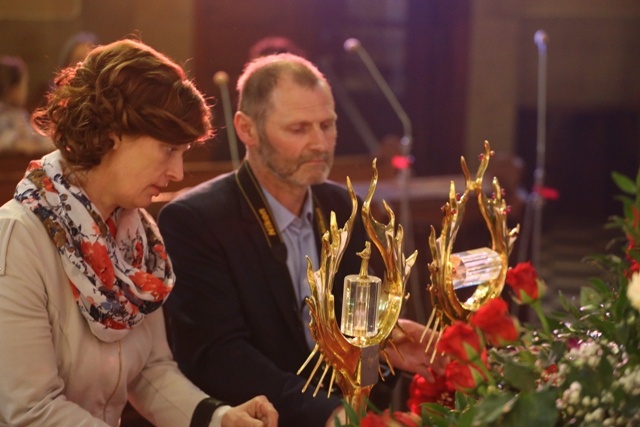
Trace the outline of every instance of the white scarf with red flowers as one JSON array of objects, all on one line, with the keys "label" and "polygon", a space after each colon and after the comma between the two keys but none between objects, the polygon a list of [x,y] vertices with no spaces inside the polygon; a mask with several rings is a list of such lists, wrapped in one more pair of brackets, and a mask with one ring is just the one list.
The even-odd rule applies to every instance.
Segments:
[{"label": "white scarf with red flowers", "polygon": [[62,158],[59,151],[55,151],[40,159],[31,162],[23,178],[17,186],[14,197],[40,219],[61,256],[63,265],[82,315],[86,318],[93,334],[102,341],[112,342],[122,338],[143,320],[146,315],[159,308],[170,293],[175,281],[175,277],[156,224],[144,209],[118,209],[105,221],[80,187],[71,184],[63,173]]}]

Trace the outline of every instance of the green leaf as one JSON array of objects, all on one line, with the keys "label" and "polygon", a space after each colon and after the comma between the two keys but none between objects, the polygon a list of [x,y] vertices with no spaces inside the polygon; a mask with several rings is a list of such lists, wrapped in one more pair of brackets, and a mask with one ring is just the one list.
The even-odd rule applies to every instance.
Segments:
[{"label": "green leaf", "polygon": [[511,393],[507,392],[503,392],[505,393],[489,396],[477,403],[476,408],[476,415],[474,418],[474,425],[485,425],[495,421],[500,417],[511,410],[517,399],[517,397]]},{"label": "green leaf", "polygon": [[616,332],[617,327],[616,324],[608,320],[599,318],[595,316],[590,318],[590,322],[596,327],[596,329],[610,339],[616,338],[617,330]]},{"label": "green leaf", "polygon": [[[350,405],[348,403],[344,402],[344,407],[347,418],[347,420],[359,420],[360,418],[359,414],[357,414],[356,410]],[[339,421],[337,415],[334,416],[334,421],[337,425],[342,426]],[[344,426],[349,426],[352,424],[347,424]]]},{"label": "green leaf", "polygon": [[461,410],[471,405],[472,405],[475,400],[473,399],[469,396],[461,392],[456,392],[455,397],[455,407],[457,410]]},{"label": "green leaf", "polygon": [[504,365],[504,379],[512,386],[518,390],[525,391],[530,391],[534,390],[537,376],[532,366],[516,363],[513,361],[507,361]]},{"label": "green leaf", "polygon": [[470,427],[474,426],[474,420],[476,412],[475,407],[471,406],[460,415],[456,421],[455,426],[458,427]]},{"label": "green leaf", "polygon": [[549,357],[548,364],[554,363],[558,363],[556,362],[561,359],[567,351],[567,343],[563,340],[556,340],[551,343],[551,349],[549,353]]},{"label": "green leaf", "polygon": [[626,176],[618,172],[612,172],[612,177],[616,185],[624,192],[628,194],[636,194],[636,188],[635,182]]},{"label": "green leaf", "polygon": [[422,424],[434,427],[449,427],[452,421],[455,421],[457,414],[449,409],[434,403],[427,403],[422,405]]},{"label": "green leaf", "polygon": [[437,427],[450,427],[450,421],[444,418],[431,417],[427,417],[426,420],[423,420],[422,424],[426,426]]},{"label": "green leaf", "polygon": [[568,299],[565,295],[558,291],[558,295],[559,301],[563,309],[568,313],[575,318],[579,317],[580,315],[578,308],[575,306],[573,302]]},{"label": "green leaf", "polygon": [[432,415],[438,417],[443,417],[447,415],[453,411],[448,408],[438,404],[434,403],[422,403],[421,407],[423,415]]},{"label": "green leaf", "polygon": [[506,414],[504,420],[501,424],[501,427],[551,427],[555,426],[558,418],[558,411],[555,405],[557,394],[555,390],[551,389],[537,392],[524,392],[519,395],[517,401],[510,412]]},{"label": "green leaf", "polygon": [[[598,278],[594,278],[590,280],[590,282],[591,286],[599,293],[604,296],[608,296],[612,295],[611,289],[609,287],[602,279]],[[597,263],[602,263],[599,259]]]},{"label": "green leaf", "polygon": [[601,303],[602,299],[601,295],[598,291],[594,289],[589,287],[583,286],[580,290],[580,303],[582,307],[593,307],[597,306]]},{"label": "green leaf", "polygon": [[613,317],[612,320],[614,322],[619,322],[624,320],[625,314],[628,310],[630,304],[626,292],[626,285],[625,287],[625,291],[620,293],[618,297],[611,305],[611,313]]}]

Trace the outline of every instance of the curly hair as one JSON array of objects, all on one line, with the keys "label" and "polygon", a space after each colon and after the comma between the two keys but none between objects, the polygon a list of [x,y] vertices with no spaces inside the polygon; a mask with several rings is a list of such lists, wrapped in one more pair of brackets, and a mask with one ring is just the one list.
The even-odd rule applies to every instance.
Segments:
[{"label": "curly hair", "polygon": [[172,145],[178,145],[201,142],[212,137],[211,112],[203,96],[188,78],[182,68],[166,56],[139,41],[124,39],[93,49],[82,63],[61,71],[55,79],[55,85],[47,95],[47,105],[35,112],[32,117],[33,124],[42,133],[49,135],[70,166],[77,169],[89,169],[99,164],[103,156],[113,148],[114,137],[131,136],[150,136]]}]

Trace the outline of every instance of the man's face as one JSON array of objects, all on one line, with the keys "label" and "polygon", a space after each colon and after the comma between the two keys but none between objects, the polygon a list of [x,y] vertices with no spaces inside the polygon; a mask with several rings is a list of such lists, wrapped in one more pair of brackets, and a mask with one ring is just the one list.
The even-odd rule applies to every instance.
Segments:
[{"label": "man's face", "polygon": [[324,84],[309,88],[298,85],[288,76],[283,76],[271,96],[270,107],[267,112],[263,126],[258,129],[259,143],[256,151],[260,159],[272,174],[289,185],[303,187],[324,182],[328,175],[332,165],[337,135],[336,124],[337,117],[334,108],[334,102],[330,91]]}]

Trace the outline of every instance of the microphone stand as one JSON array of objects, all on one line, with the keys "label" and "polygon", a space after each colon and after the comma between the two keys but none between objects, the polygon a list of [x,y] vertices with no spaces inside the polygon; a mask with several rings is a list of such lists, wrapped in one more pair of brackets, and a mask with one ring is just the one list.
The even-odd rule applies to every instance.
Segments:
[{"label": "microphone stand", "polygon": [[547,52],[546,45],[548,38],[546,33],[542,30],[538,30],[533,37],[538,49],[538,77],[537,100],[537,130],[536,153],[536,165],[534,173],[534,183],[533,190],[527,200],[523,227],[526,232],[523,237],[522,244],[519,259],[520,263],[526,259],[526,251],[529,247],[529,236],[531,240],[530,254],[533,267],[537,269],[539,265],[541,232],[542,228],[542,211],[544,200],[540,193],[543,189],[545,178],[546,131],[546,94]]},{"label": "microphone stand", "polygon": [[[412,149],[412,123],[394,93],[365,49],[357,39],[348,39],[344,45],[346,51],[357,53],[388,101],[401,122],[403,129],[403,133],[400,146],[402,155],[407,162],[398,172],[398,179],[400,190],[400,218],[404,228],[405,250],[410,253],[415,250],[412,218],[410,214],[409,195],[409,181],[411,173],[410,164],[408,160]],[[416,313],[416,320],[421,323],[426,323],[426,318],[422,301],[418,274],[412,274],[409,279],[413,297],[414,308]]]},{"label": "microphone stand", "polygon": [[343,109],[346,115],[350,120],[355,130],[359,135],[371,155],[375,155],[378,152],[379,144],[375,135],[347,92],[337,77],[329,60],[325,57],[318,59],[322,71],[331,83],[333,93],[337,101]]},{"label": "microphone stand", "polygon": [[238,168],[240,163],[239,158],[238,146],[234,126],[233,124],[232,111],[228,86],[229,75],[224,71],[220,71],[214,74],[213,79],[214,83],[220,88],[225,121],[227,130],[227,134],[232,164],[234,170]]}]

